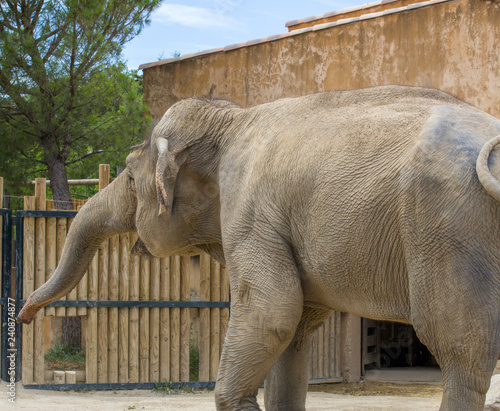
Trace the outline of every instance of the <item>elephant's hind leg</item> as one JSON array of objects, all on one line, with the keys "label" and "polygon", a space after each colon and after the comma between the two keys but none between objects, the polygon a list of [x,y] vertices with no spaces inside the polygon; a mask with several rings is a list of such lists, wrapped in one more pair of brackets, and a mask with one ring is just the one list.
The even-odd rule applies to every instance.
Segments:
[{"label": "elephant's hind leg", "polygon": [[[500,346],[500,310],[498,306],[498,297],[494,297],[494,288],[483,288],[482,293],[470,287],[467,292],[463,292],[462,278],[458,274],[454,281],[448,281],[440,291],[436,285],[428,283],[424,286],[428,291],[420,293],[417,303],[412,304],[413,317],[412,322],[419,338],[427,346],[438,362],[443,372],[444,387],[441,411],[476,411],[483,410],[485,397],[496,362]],[[444,270],[434,275],[446,275]],[[431,286],[438,294],[430,293]]]},{"label": "elephant's hind leg", "polygon": [[289,345],[274,365],[265,380],[265,406],[267,411],[301,411],[305,410],[305,402],[309,379],[309,371],[308,363],[312,334],[331,314],[331,310],[309,307],[305,307],[294,337]]},{"label": "elephant's hind leg", "polygon": [[490,384],[498,353],[498,344],[492,344],[479,341],[466,343],[462,346],[460,341],[451,341],[442,337],[438,348],[431,349],[442,369],[444,382],[443,395],[440,411],[478,411],[483,410],[486,393]]}]

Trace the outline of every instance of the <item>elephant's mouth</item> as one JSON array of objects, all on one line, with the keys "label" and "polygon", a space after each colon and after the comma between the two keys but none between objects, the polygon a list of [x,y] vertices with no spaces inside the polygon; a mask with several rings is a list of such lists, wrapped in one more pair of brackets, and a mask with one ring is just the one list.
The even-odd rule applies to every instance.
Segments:
[{"label": "elephant's mouth", "polygon": [[148,256],[153,257],[153,256],[148,249],[140,237],[139,237],[134,245],[130,251],[131,255],[138,256]]}]

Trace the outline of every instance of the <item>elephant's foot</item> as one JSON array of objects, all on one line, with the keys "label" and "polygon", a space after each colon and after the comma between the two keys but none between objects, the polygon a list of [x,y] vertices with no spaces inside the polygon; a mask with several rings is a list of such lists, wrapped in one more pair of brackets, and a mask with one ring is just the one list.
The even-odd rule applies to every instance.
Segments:
[{"label": "elephant's foot", "polygon": [[238,398],[233,393],[222,390],[216,387],[215,398],[217,406],[217,411],[226,410],[230,411],[237,410],[260,410],[256,397],[257,395],[257,391],[251,395]]},{"label": "elephant's foot", "polygon": [[484,408],[485,397],[489,386],[492,373],[486,372],[481,373],[473,369],[461,369],[461,367],[454,366],[451,370],[443,370],[445,377],[443,396],[440,411],[482,411]]}]

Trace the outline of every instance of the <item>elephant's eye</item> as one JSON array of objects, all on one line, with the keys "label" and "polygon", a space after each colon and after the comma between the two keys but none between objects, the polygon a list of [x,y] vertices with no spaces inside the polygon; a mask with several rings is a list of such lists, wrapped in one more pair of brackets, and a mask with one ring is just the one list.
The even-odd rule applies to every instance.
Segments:
[{"label": "elephant's eye", "polygon": [[135,190],[135,181],[133,177],[129,174],[128,175],[128,179],[129,185],[131,189]]}]

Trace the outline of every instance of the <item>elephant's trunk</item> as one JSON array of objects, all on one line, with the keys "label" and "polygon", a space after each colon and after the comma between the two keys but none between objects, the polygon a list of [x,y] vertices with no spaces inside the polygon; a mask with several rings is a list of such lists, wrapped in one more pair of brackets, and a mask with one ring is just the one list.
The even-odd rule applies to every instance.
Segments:
[{"label": "elephant's trunk", "polygon": [[484,146],[483,146],[477,159],[476,165],[476,169],[478,177],[481,183],[486,190],[496,201],[500,202],[500,182],[494,177],[489,169],[488,162],[489,157],[494,148],[500,143],[500,135],[488,141]]},{"label": "elephant's trunk", "polygon": [[18,322],[30,323],[37,312],[46,305],[69,293],[78,283],[86,271],[100,243],[108,237],[120,233],[135,229],[135,216],[136,202],[135,195],[129,190],[126,173],[124,171],[115,181],[85,204],[75,218],[69,231],[60,261],[56,270],[49,280],[42,286],[31,294],[17,317]]}]

